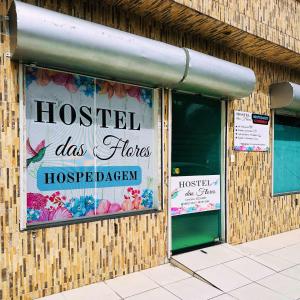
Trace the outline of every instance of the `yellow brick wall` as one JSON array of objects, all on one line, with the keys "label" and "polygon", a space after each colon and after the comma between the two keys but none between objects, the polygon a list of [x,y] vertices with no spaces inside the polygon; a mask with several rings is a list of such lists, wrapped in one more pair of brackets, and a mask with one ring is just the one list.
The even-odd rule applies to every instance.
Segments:
[{"label": "yellow brick wall", "polygon": [[266,0],[175,0],[173,1],[184,5],[204,14],[257,36],[261,37],[274,43],[285,47],[293,51],[300,53],[300,2],[296,0],[264,1]]}]

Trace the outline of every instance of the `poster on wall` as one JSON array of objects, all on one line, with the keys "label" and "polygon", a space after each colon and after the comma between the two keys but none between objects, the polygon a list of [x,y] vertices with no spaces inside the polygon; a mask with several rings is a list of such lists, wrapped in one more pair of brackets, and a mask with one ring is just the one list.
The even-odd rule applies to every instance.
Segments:
[{"label": "poster on wall", "polygon": [[159,151],[160,135],[158,128],[159,104],[153,100],[153,90],[136,86],[101,80],[95,78],[28,66],[25,70],[26,122],[26,164],[27,224],[58,221],[140,210],[154,209],[159,207],[160,163]]},{"label": "poster on wall", "polygon": [[269,150],[269,122],[270,118],[268,115],[264,115],[247,112],[236,111],[234,113],[234,150],[239,151],[246,151],[261,152]]},{"label": "poster on wall", "polygon": [[208,175],[204,176],[179,176],[171,177],[171,212],[172,216],[201,212],[220,209],[220,175]]}]

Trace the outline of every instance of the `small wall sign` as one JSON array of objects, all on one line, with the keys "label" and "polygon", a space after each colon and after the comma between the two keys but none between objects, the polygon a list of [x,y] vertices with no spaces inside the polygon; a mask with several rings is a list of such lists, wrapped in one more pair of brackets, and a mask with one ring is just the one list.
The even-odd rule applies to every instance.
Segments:
[{"label": "small wall sign", "polygon": [[220,175],[209,175],[205,176],[179,176],[171,177],[171,212],[172,216],[201,212],[220,209]]},{"label": "small wall sign", "polygon": [[270,117],[267,115],[263,115],[249,112],[235,111],[234,114],[234,150],[239,151],[248,151],[261,152],[269,150],[269,125]]}]

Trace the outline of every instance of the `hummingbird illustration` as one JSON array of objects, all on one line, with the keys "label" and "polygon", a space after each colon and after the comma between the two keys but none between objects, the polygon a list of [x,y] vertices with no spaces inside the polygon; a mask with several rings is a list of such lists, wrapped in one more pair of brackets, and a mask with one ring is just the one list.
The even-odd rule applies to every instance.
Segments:
[{"label": "hummingbird illustration", "polygon": [[28,155],[29,154],[33,156],[29,158],[26,161],[27,168],[31,163],[35,163],[38,162],[42,160],[45,154],[46,150],[47,147],[51,145],[49,145],[45,146],[45,140],[43,140],[39,143],[35,149],[33,149],[28,138],[26,142],[26,147]]},{"label": "hummingbird illustration", "polygon": [[177,197],[179,193],[179,190],[177,189],[171,192],[171,198],[173,199]]}]

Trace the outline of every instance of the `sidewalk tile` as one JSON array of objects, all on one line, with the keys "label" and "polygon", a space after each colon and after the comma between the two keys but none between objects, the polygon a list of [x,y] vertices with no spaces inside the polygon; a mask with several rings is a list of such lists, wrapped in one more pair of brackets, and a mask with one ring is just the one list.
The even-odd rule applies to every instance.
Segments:
[{"label": "sidewalk tile", "polygon": [[261,254],[270,252],[282,248],[284,244],[280,243],[279,241],[274,238],[274,236],[269,236],[271,237],[268,237],[252,241],[248,242],[243,244],[243,247],[254,249],[258,250],[260,253]]},{"label": "sidewalk tile", "polygon": [[225,263],[224,265],[232,269],[246,277],[251,280],[254,281],[258,280],[275,273],[274,271],[257,262],[254,261],[249,258],[245,257],[239,259]]},{"label": "sidewalk tile", "polygon": [[294,231],[290,231],[271,236],[256,240],[241,244],[236,246],[241,246],[241,248],[246,248],[255,249],[264,253],[260,253],[260,254],[267,253],[272,251],[279,250],[279,249],[299,243],[300,239],[300,231],[298,230],[292,230]]},{"label": "sidewalk tile", "polygon": [[197,273],[211,283],[219,288],[224,292],[228,292],[234,289],[241,287],[250,283],[252,282],[247,279],[247,278],[227,267],[223,265],[220,265],[213,267],[199,271]]},{"label": "sidewalk tile", "polygon": [[188,252],[181,254],[173,256],[173,260],[174,259],[182,264],[187,267],[194,271],[198,270],[204,267],[211,266],[211,262],[210,261],[206,261],[206,254],[202,253],[200,250],[196,250],[194,251]]},{"label": "sidewalk tile", "polygon": [[279,242],[287,246],[288,245],[292,245],[300,242],[300,229],[295,229],[297,230],[293,230],[287,231],[273,236],[279,241]]},{"label": "sidewalk tile", "polygon": [[252,248],[245,243],[246,244],[241,244],[233,246],[234,248],[234,250],[238,251],[244,256],[255,256],[264,254],[264,251],[259,250],[254,248]]},{"label": "sidewalk tile", "polygon": [[167,264],[156,267],[147,269],[141,272],[145,275],[160,285],[165,285],[173,282],[182,280],[191,277],[189,274],[176,267],[171,265],[172,264]]},{"label": "sidewalk tile", "polygon": [[233,300],[237,298],[234,298],[228,294],[222,294],[222,295],[212,298],[209,299],[214,300]]},{"label": "sidewalk tile", "polygon": [[180,299],[168,291],[163,288],[157,288],[152,290],[144,292],[140,294],[127,298],[125,299],[132,300],[151,300],[155,299],[160,300],[176,300]]},{"label": "sidewalk tile", "polygon": [[167,285],[164,287],[174,294],[180,298],[184,300],[199,300],[208,299],[221,294],[223,292],[206,283],[200,280],[193,277],[184,280]]},{"label": "sidewalk tile", "polygon": [[221,245],[209,247],[203,249],[185,253],[183,254],[173,256],[174,259],[186,266],[192,270],[195,271],[210,267],[229,261],[242,257],[243,255],[237,251],[233,250],[229,247]]},{"label": "sidewalk tile", "polygon": [[295,266],[286,270],[282,271],[280,274],[290,277],[291,277],[300,281],[300,265],[296,265],[298,266]]},{"label": "sidewalk tile", "polygon": [[273,254],[262,254],[264,255],[256,256],[251,256],[251,260],[252,259],[274,270],[274,271],[279,272],[286,269],[291,267],[295,265],[296,264],[280,257],[272,255]]},{"label": "sidewalk tile", "polygon": [[81,300],[85,299],[92,300],[97,300],[101,299],[110,300],[116,300],[121,298],[115,294],[104,282],[100,282],[94,284],[88,285],[83,287],[70,290],[61,293],[65,298],[63,299],[68,300]]},{"label": "sidewalk tile", "polygon": [[287,247],[274,251],[269,254],[282,258],[295,263],[295,264],[299,264],[300,262],[300,244],[298,244],[291,246]]},{"label": "sidewalk tile", "polygon": [[123,298],[125,298],[131,296],[159,287],[156,283],[140,272],[135,272],[137,273],[133,273],[126,275],[122,276],[106,281],[107,285]]},{"label": "sidewalk tile", "polygon": [[201,249],[201,250],[206,252],[206,254],[209,258],[209,259],[217,261],[219,263],[224,263],[224,262],[233,260],[244,256],[240,253],[233,248],[235,247],[226,246],[222,244],[219,245],[210,247],[209,247]]},{"label": "sidewalk tile", "polygon": [[271,290],[256,283],[252,283],[252,284],[245,286],[230,292],[230,294],[238,299],[243,300],[286,300],[288,299],[284,296],[279,294]]},{"label": "sidewalk tile", "polygon": [[48,296],[46,296],[41,298],[35,299],[38,300],[67,300],[63,297],[62,293],[57,293],[59,294],[55,294]]},{"label": "sidewalk tile", "polygon": [[296,280],[286,276],[277,273],[277,274],[272,275],[261,280],[258,283],[269,288],[270,289],[278,293],[291,298],[292,299],[296,299],[300,298],[300,282]]}]

